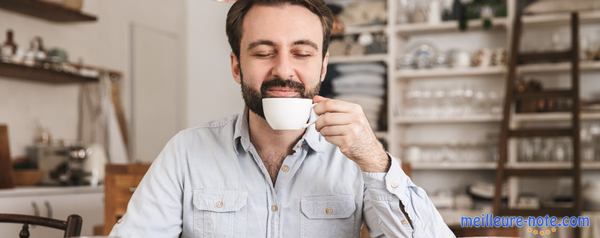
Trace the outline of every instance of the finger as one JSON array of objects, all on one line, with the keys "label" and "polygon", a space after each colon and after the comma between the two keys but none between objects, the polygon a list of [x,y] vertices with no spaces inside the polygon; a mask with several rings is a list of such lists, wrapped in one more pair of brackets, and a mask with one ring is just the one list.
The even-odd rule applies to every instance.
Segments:
[{"label": "finger", "polygon": [[348,136],[325,136],[325,139],[329,142],[341,148],[345,148],[348,140],[347,137]]},{"label": "finger", "polygon": [[339,136],[346,135],[348,130],[350,130],[349,126],[347,125],[336,125],[334,126],[327,126],[322,128],[319,132],[322,135],[326,137],[333,136]]},{"label": "finger", "polygon": [[313,102],[316,103],[320,103],[320,102],[325,100],[329,100],[330,99],[322,96],[316,95],[318,96],[314,96],[313,98]]},{"label": "finger", "polygon": [[328,126],[341,125],[346,125],[354,123],[356,120],[355,115],[348,113],[327,113],[320,115],[316,121],[315,126],[318,132],[319,131],[324,127]]},{"label": "finger", "polygon": [[326,99],[321,101],[314,106],[314,110],[317,115],[320,115],[324,113],[333,112],[347,112],[345,113],[354,112],[358,112],[362,110],[359,105],[339,100],[331,99]]}]

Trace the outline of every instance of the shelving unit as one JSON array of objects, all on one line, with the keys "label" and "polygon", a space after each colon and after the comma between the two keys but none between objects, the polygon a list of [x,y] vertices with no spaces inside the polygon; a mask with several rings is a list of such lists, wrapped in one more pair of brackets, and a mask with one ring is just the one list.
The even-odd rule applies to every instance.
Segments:
[{"label": "shelving unit", "polygon": [[[540,122],[561,121],[565,121],[570,120],[571,116],[567,113],[557,113],[554,112],[550,113],[527,113],[515,114],[513,117],[513,121],[520,123],[521,122],[532,122],[536,121]],[[581,119],[585,121],[594,120],[600,120],[600,112],[581,112]]]},{"label": "shelving unit", "polygon": [[[405,36],[418,34],[445,33],[459,32],[458,25],[458,21],[446,21],[439,24],[420,23],[397,25],[394,27],[394,31],[401,36]],[[490,30],[506,30],[507,22],[505,18],[496,18],[492,20],[492,26]],[[476,31],[483,30],[482,20],[468,20],[468,27],[467,31]]]},{"label": "shelving unit", "polygon": [[77,74],[52,70],[39,67],[32,67],[24,65],[8,63],[4,62],[0,62],[0,76],[4,76],[8,78],[35,81],[51,84],[62,84],[85,83],[91,83],[98,82],[99,78],[82,76]]},{"label": "shelving unit", "polygon": [[[523,66],[517,69],[521,73],[549,73],[566,72],[571,69],[569,63],[548,63],[546,64],[540,64]],[[580,64],[580,68],[581,72],[587,72],[600,71],[600,61],[582,61]]]},{"label": "shelving unit", "polygon": [[462,148],[471,147],[478,147],[495,145],[496,143],[489,142],[475,141],[477,142],[472,142],[452,143],[440,143],[420,142],[416,142],[401,144],[402,147],[414,146],[423,147],[441,147],[445,146],[450,147],[464,147]]},{"label": "shelving unit", "polygon": [[[525,26],[544,26],[560,24],[569,24],[569,14],[543,14],[545,15],[525,16],[524,15],[523,22]],[[600,23],[600,12],[596,11],[590,11],[586,12],[580,12],[580,23],[583,24]]]},{"label": "shelving unit", "polygon": [[[505,65],[492,67],[440,68],[417,70],[390,68],[388,76],[388,119],[390,123],[388,135],[391,154],[399,158],[405,156],[404,150],[411,146],[428,147],[453,146],[439,141],[447,135],[452,134],[449,140],[457,140],[466,139],[478,141],[473,135],[487,134],[485,132],[477,133],[472,131],[486,129],[493,132],[499,132],[500,116],[481,115],[446,118],[442,117],[428,118],[403,117],[403,94],[410,84],[420,82],[424,85],[445,85],[454,83],[480,85],[503,85],[506,71]],[[477,47],[500,37],[505,39],[503,48],[508,49],[509,35],[513,16],[509,15],[505,18],[493,18],[493,27],[488,30],[482,29],[481,20],[469,20],[467,32],[461,32],[456,21],[445,22],[434,25],[425,23],[400,25],[390,24],[388,31],[396,34],[389,34],[389,66],[395,66],[401,49],[411,44],[411,40],[434,42],[445,37],[456,40],[459,34],[465,34],[470,40],[481,39]],[[438,184],[438,188],[451,187],[460,187],[456,192],[464,191],[465,183],[473,179],[486,178],[493,184],[493,177],[489,177],[496,168],[496,162],[423,162],[411,162],[414,182],[422,186],[429,194],[436,191],[421,184],[434,185]],[[516,114],[514,121],[520,123],[542,122],[546,123],[561,122],[570,119],[567,113],[545,113],[543,114]],[[571,69],[569,64],[559,64],[549,63],[520,67],[518,72],[530,74],[547,74],[566,73]],[[525,25],[532,28],[545,25],[568,24],[569,15],[561,15],[541,17],[537,16],[528,16],[524,18]],[[480,215],[482,211],[444,209],[439,211],[449,224],[458,223],[460,216],[471,214]],[[581,61],[580,66],[583,75],[600,72],[600,61]],[[600,23],[600,11],[581,14],[581,24]],[[394,23],[396,18],[397,0],[388,0],[388,22]],[[594,173],[600,170],[600,162],[581,164],[584,170]],[[600,112],[582,113],[582,120],[600,120]],[[519,163],[515,166],[537,166],[541,168],[551,166],[559,167],[565,165],[554,163],[527,164]],[[516,4],[516,0],[506,0],[510,15]],[[424,137],[418,135],[430,135],[436,142],[429,143],[423,142]],[[452,42],[446,45],[463,45],[466,49],[469,43]],[[516,183],[508,183],[510,190],[514,191]],[[481,146],[489,146],[487,142],[482,141]],[[445,181],[445,186],[439,185],[438,181]],[[487,34],[493,34],[493,39]],[[500,47],[496,43],[495,48]]]},{"label": "shelving unit", "polygon": [[[569,168],[573,164],[569,162],[515,162],[507,164],[507,168],[513,168],[534,169],[552,169]],[[590,162],[582,161],[581,168],[583,170],[600,170],[600,162]]]},{"label": "shelving unit", "polygon": [[82,22],[93,22],[97,21],[97,17],[80,11],[68,8],[58,4],[39,0],[2,0],[0,3],[0,8],[6,10],[15,12],[33,17],[55,22],[65,23]]},{"label": "shelving unit", "polygon": [[[85,13],[79,10],[69,8],[61,4],[39,0],[0,0],[0,10],[5,10],[23,14],[30,17],[42,19],[58,23],[95,22],[99,19],[96,16]],[[22,64],[0,61],[0,76],[4,76],[8,79],[14,79],[25,80],[50,84],[66,84],[89,83],[94,83],[99,81],[99,77],[86,76],[74,73],[38,66],[30,66]],[[100,67],[85,65],[75,65],[83,70],[93,70],[107,73],[111,79],[118,79],[122,78],[122,73],[117,71],[106,69]]]},{"label": "shelving unit", "polygon": [[[489,85],[504,84],[506,70],[505,66],[457,68],[441,68],[417,70],[397,69],[397,59],[404,46],[410,45],[412,39],[422,40],[431,37],[429,43],[447,37],[456,40],[460,33],[472,39],[472,34],[477,34],[483,45],[501,37],[505,37],[501,47],[507,49],[512,16],[493,19],[493,27],[488,30],[483,29],[481,20],[469,20],[467,31],[461,32],[456,21],[443,22],[439,24],[431,24],[425,23],[396,25],[398,0],[387,0],[388,12],[388,25],[357,27],[348,27],[344,34],[385,33],[388,40],[388,53],[384,55],[376,55],[341,57],[330,57],[330,63],[384,62],[387,66],[388,132],[376,132],[377,137],[387,139],[390,154],[402,160],[405,148],[412,146],[427,147],[460,146],[441,142],[439,137],[452,134],[449,140],[469,139],[480,143],[463,146],[488,147],[496,142],[484,141],[488,138],[470,137],[474,134],[480,136],[488,134],[478,131],[484,128],[492,132],[499,132],[500,115],[478,115],[446,118],[442,117],[417,118],[404,116],[402,104],[403,99],[402,94],[409,84],[416,82],[448,84],[470,80],[477,85]],[[436,184],[440,187],[461,187],[457,192],[464,191],[465,182],[486,178],[493,184],[492,172],[496,167],[496,162],[412,162],[413,176],[415,183],[422,186],[429,194],[435,191],[421,184]],[[568,120],[570,116],[565,113],[545,113],[543,114],[517,114],[514,121],[518,123],[540,122],[549,123]],[[548,74],[565,73],[569,71],[569,65],[548,63],[520,67],[519,72],[530,74]],[[555,16],[528,16],[524,18],[525,26],[532,27],[568,23],[568,15],[557,15]],[[481,211],[467,210],[452,210],[444,209],[439,211],[449,224],[459,220],[460,216],[470,214],[481,215]],[[581,61],[580,66],[582,74],[600,73],[600,61]],[[581,24],[600,23],[600,11],[581,14]],[[600,170],[600,163],[584,163],[581,168],[594,173]],[[600,112],[582,113],[582,120],[600,120]],[[431,135],[437,142],[428,143],[421,140],[413,140],[415,135]],[[510,15],[516,4],[516,0],[506,0]],[[517,166],[563,166],[559,164],[542,164],[537,165],[517,164]],[[462,45],[468,47],[468,42],[452,42],[452,45]],[[444,181],[451,186],[438,185],[440,180]],[[515,183],[509,183],[513,191]],[[419,179],[430,179],[425,182]]]},{"label": "shelving unit", "polygon": [[421,118],[399,117],[394,120],[395,123],[400,124],[441,124],[464,123],[477,123],[498,122],[501,120],[501,116],[485,115],[471,115],[473,116],[451,117],[446,117],[448,118],[441,117]]},{"label": "shelving unit", "polygon": [[454,77],[467,76],[474,76],[501,75],[505,72],[505,68],[500,66],[494,66],[492,67],[483,67],[461,68],[456,69],[450,68],[440,68],[425,70],[400,70],[396,72],[397,78],[402,79],[421,79]]},{"label": "shelving unit", "polygon": [[412,169],[415,170],[495,170],[496,166],[496,162],[422,162],[420,163],[411,163]]},{"label": "shelving unit", "polygon": [[[481,67],[459,68],[456,69],[452,68],[441,68],[417,70],[400,70],[396,71],[397,78],[402,80],[411,79],[424,79],[439,78],[462,77],[485,76],[502,76],[506,71],[505,67],[499,66],[494,66],[490,67]],[[571,65],[564,63],[545,63],[547,64],[528,65],[519,68],[519,72],[524,73],[550,73],[567,72]],[[584,72],[600,71],[600,62],[596,61],[582,61],[580,65],[581,71]]]}]

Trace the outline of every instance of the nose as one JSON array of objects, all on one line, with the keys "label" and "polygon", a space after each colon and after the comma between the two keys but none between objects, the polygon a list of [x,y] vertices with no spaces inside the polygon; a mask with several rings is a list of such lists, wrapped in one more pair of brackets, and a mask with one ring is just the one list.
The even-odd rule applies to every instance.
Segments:
[{"label": "nose", "polygon": [[291,79],[295,77],[294,73],[294,69],[292,63],[290,59],[290,55],[286,54],[279,54],[277,58],[274,66],[272,70],[272,76],[276,76],[282,79],[287,79],[285,80]]}]

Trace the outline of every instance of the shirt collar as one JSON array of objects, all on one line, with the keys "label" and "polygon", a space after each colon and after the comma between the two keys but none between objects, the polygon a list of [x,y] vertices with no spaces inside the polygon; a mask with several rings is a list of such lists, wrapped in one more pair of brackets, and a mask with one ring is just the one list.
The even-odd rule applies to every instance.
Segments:
[{"label": "shirt collar", "polygon": [[251,144],[249,137],[248,114],[248,110],[245,106],[242,112],[242,113],[238,114],[238,115],[235,126],[234,133],[234,149],[235,147],[237,154],[241,150],[245,151],[249,151],[248,150]]},{"label": "shirt collar", "polygon": [[[302,139],[308,144],[310,148],[317,152],[321,152],[322,147],[325,142],[325,138],[318,132],[317,133],[316,128],[315,123],[314,123],[308,127]],[[309,119],[309,123],[310,123],[315,122],[318,118],[316,114],[311,109],[311,114]]]},{"label": "shirt collar", "polygon": [[[235,125],[233,141],[235,150],[238,155],[240,151],[245,151],[247,152],[251,145],[249,134],[249,128],[248,119],[249,109],[245,107],[242,113],[238,114],[238,116]],[[325,138],[316,131],[315,123],[309,126],[300,140],[303,144],[307,144],[309,148],[317,152],[320,152],[325,142]],[[313,122],[317,120],[317,116],[312,110],[309,118],[309,122]]]}]

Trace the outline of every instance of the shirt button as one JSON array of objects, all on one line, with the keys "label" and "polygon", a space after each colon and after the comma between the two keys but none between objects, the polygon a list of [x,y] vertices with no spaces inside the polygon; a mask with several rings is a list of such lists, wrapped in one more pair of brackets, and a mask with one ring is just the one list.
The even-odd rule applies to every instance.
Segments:
[{"label": "shirt button", "polygon": [[272,213],[273,212],[277,212],[278,210],[278,206],[276,205],[272,205],[271,208]]},{"label": "shirt button", "polygon": [[402,219],[404,220],[401,220],[401,224],[404,225],[408,225],[409,223],[406,219]]},{"label": "shirt button", "polygon": [[326,208],[325,210],[325,214],[329,215],[333,214],[333,208]]},{"label": "shirt button", "polygon": [[289,166],[285,165],[283,165],[281,169],[283,172],[288,172],[289,170]]},{"label": "shirt button", "polygon": [[399,186],[400,185],[396,182],[391,182],[390,186],[393,188],[398,188]]},{"label": "shirt button", "polygon": [[224,204],[222,200],[218,201],[217,201],[215,205],[215,207],[220,208],[221,208],[225,205]]}]

